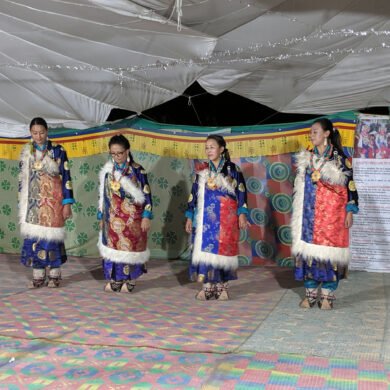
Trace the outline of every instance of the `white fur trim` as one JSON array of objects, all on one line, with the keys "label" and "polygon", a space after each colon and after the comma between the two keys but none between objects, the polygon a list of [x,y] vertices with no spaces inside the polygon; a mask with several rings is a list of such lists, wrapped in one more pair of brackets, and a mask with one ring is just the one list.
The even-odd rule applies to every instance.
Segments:
[{"label": "white fur trim", "polygon": [[124,251],[113,249],[103,245],[102,240],[102,232],[100,232],[99,235],[98,247],[100,254],[103,258],[111,261],[115,263],[132,264],[132,265],[139,264],[145,264],[149,260],[150,256],[150,251],[148,248],[142,252],[132,252]]},{"label": "white fur trim", "polygon": [[22,162],[22,167],[19,174],[20,189],[19,198],[19,223],[21,224],[25,222],[27,213],[28,199],[28,191],[29,175],[29,171],[30,161],[32,158],[29,148],[31,147],[29,143],[23,147],[20,158]]},{"label": "white fur trim", "polygon": [[[336,263],[346,265],[350,262],[350,252],[348,248],[333,247],[308,243],[301,239],[302,233],[304,192],[306,168],[309,164],[310,158],[310,152],[305,151],[299,153],[298,158],[297,176],[295,180],[294,189],[293,210],[291,223],[292,241],[292,253],[294,256],[301,255],[304,259],[313,258],[325,262],[329,260]],[[329,168],[329,177],[332,177],[332,182],[337,181],[333,184],[344,184],[341,179],[345,180],[345,174],[341,175],[333,172],[333,168]],[[321,170],[321,179],[322,177],[323,170]],[[332,165],[337,169],[334,164]]]},{"label": "white fur trim", "polygon": [[[205,187],[208,174],[208,171],[203,171],[199,173],[199,179],[198,183],[199,189],[198,193],[197,216],[197,222],[192,259],[192,263],[196,265],[201,264],[212,265],[213,267],[220,268],[227,270],[234,270],[238,268],[238,256],[224,256],[202,251],[202,239],[203,231],[202,233],[203,221],[204,205]],[[219,174],[216,179],[216,184],[220,183],[222,188],[234,192],[234,188],[230,186],[226,179]]]},{"label": "white fur trim", "polygon": [[[37,239],[41,239],[58,242],[63,242],[65,239],[65,231],[63,227],[59,228],[49,227],[28,223],[26,222],[28,203],[28,185],[30,177],[30,164],[34,157],[31,155],[30,148],[31,146],[29,142],[23,148],[21,154],[22,168],[19,174],[19,180],[21,184],[21,188],[19,196],[19,220],[21,236],[24,238]],[[59,171],[57,163],[46,155],[43,160],[43,163],[48,173],[53,175],[58,174]]]},{"label": "white fur trim", "polygon": [[25,223],[21,223],[20,228],[21,236],[25,238],[34,239],[39,239],[57,242],[63,242],[65,239],[65,232],[64,228],[55,227],[47,227],[39,225],[36,225],[24,222]]},{"label": "white fur trim", "polygon": [[[123,189],[127,194],[131,195],[134,199],[134,203],[139,204],[143,204],[145,201],[145,196],[142,190],[137,187],[129,178],[125,177],[121,177],[119,181]],[[99,174],[99,199],[98,206],[100,211],[104,210],[103,209],[104,190],[106,174],[112,174],[113,167],[113,163],[109,160],[103,167]],[[118,179],[118,177],[115,178]]]},{"label": "white fur trim", "polygon": [[[220,174],[216,174],[212,171],[211,175],[217,187],[223,191],[227,192],[231,194],[235,194],[235,189],[232,185],[223,174],[219,173]],[[206,183],[207,179],[208,178],[210,173],[208,169],[204,169],[198,173],[199,177]]]},{"label": "white fur trim", "polygon": [[[343,172],[336,164],[336,160],[330,160],[324,164],[324,165],[321,169],[321,181],[329,182],[330,184],[341,185],[346,185],[347,180],[350,173],[347,171]],[[309,167],[311,158],[311,151],[303,150],[297,154],[297,175],[305,175],[306,168]]]}]

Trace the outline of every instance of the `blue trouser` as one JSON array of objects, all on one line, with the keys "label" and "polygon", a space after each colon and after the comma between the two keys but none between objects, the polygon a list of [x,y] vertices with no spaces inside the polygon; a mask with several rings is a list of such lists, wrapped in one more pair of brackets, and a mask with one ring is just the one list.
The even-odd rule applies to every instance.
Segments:
[{"label": "blue trouser", "polygon": [[321,285],[322,288],[328,290],[332,291],[332,292],[336,290],[338,286],[339,282],[338,280],[336,281],[326,281],[322,282],[310,279],[306,279],[305,281],[304,279],[304,287],[306,288],[310,288],[315,289],[319,287]]}]

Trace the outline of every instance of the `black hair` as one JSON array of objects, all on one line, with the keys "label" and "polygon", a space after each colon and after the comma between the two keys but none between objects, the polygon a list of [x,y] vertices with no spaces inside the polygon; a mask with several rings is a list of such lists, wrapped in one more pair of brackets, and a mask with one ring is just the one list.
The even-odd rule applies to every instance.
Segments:
[{"label": "black hair", "polygon": [[36,117],[31,120],[29,128],[31,132],[31,130],[34,125],[38,125],[42,126],[47,130],[48,130],[48,126],[46,120],[40,117]]},{"label": "black hair", "polygon": [[339,133],[338,129],[333,127],[333,123],[327,118],[319,118],[313,122],[313,125],[317,123],[320,125],[323,130],[324,131],[328,131],[330,132],[329,137],[329,142],[338,153],[340,155],[346,158],[346,156],[343,149],[340,132]]},{"label": "black hair", "polygon": [[226,142],[224,138],[220,135],[212,134],[207,137],[206,141],[211,139],[216,141],[220,147],[224,147],[224,152],[223,150],[222,155],[226,161],[230,161],[230,155],[228,150],[226,146]]},{"label": "black hair", "polygon": [[110,149],[112,145],[118,145],[122,146],[125,150],[129,150],[129,155],[128,155],[130,159],[130,163],[134,162],[134,160],[130,150],[130,143],[126,137],[121,134],[116,134],[118,135],[114,135],[109,141],[109,143],[108,145]]}]

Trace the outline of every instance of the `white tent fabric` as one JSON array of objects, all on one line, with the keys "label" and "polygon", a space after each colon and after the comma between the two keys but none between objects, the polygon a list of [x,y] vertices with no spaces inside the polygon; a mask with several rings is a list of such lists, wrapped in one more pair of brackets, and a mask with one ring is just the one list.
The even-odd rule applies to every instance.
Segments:
[{"label": "white tent fabric", "polygon": [[283,112],[300,113],[329,113],[390,103],[390,2],[386,0],[329,0],[325,2],[317,0],[24,0],[1,0],[0,5],[0,135],[27,135],[27,125],[33,116],[44,116],[51,125],[90,126],[103,123],[112,108],[122,108],[140,113],[178,96],[196,80],[209,92],[215,94],[228,90]]}]

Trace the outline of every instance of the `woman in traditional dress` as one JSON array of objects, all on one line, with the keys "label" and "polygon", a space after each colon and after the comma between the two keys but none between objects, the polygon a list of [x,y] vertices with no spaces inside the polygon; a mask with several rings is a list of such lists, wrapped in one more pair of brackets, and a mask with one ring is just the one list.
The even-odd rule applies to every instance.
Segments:
[{"label": "woman in traditional dress", "polygon": [[136,279],[146,272],[146,263],[149,259],[151,253],[147,247],[147,233],[150,229],[152,216],[152,197],[146,173],[142,166],[135,162],[130,151],[130,142],[122,135],[114,135],[109,142],[109,151],[111,158],[104,166],[100,173],[99,208],[98,217],[101,221],[101,229],[98,246],[103,262],[104,277],[108,281],[103,289],[107,292],[115,292],[130,293],[134,288]]},{"label": "woman in traditional dress", "polygon": [[61,265],[67,261],[64,243],[65,236],[64,225],[65,220],[71,217],[71,204],[74,203],[71,178],[66,151],[62,146],[53,142],[48,139],[48,127],[44,118],[33,118],[30,124],[31,142],[25,145],[22,150],[20,160],[19,189],[19,219],[21,235],[24,239],[21,255],[21,263],[33,268],[33,278],[28,287],[33,288],[38,288],[46,285],[46,270],[48,270],[48,287],[55,288],[59,286],[61,277]]},{"label": "woman in traditional dress", "polygon": [[342,150],[341,139],[338,130],[333,128],[332,122],[324,117],[312,123],[310,138],[314,148],[300,152],[297,156],[297,174],[294,187],[293,212],[291,225],[292,231],[292,253],[296,257],[295,272],[295,280],[303,280],[306,291],[305,298],[300,302],[300,306],[304,308],[312,307],[317,301],[320,308],[325,310],[332,309],[335,297],[334,293],[340,280],[346,277],[350,258],[349,245],[349,231],[353,222],[353,214],[358,212],[358,196],[352,174],[352,165]]},{"label": "woman in traditional dress", "polygon": [[193,233],[193,250],[190,271],[191,280],[203,283],[203,288],[196,294],[196,299],[201,300],[217,299],[222,300],[228,300],[228,281],[237,279],[239,229],[246,229],[249,224],[247,220],[247,193],[244,178],[238,166],[231,162],[224,138],[219,135],[210,135],[206,141],[205,151],[209,161],[197,172],[192,188],[187,210],[185,214],[187,218],[185,228],[187,233]]}]

